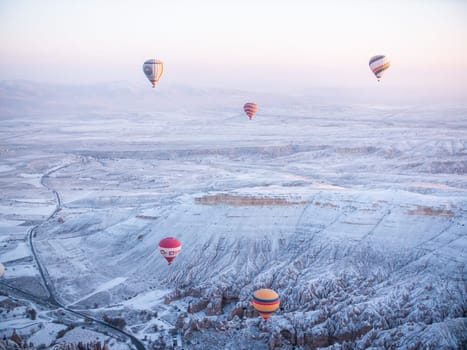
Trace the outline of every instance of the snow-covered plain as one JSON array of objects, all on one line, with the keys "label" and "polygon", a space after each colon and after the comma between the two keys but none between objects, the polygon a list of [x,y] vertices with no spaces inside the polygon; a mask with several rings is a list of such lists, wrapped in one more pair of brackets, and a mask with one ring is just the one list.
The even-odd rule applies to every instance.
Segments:
[{"label": "snow-covered plain", "polygon": [[[0,335],[10,335],[14,327],[25,338],[50,346],[61,329],[57,324],[82,326],[66,332],[64,339],[78,339],[102,331],[71,314],[38,304],[38,319],[32,320],[24,310],[38,302],[11,290],[6,284],[44,298],[47,294],[29,246],[28,233],[35,227],[32,242],[60,303],[97,318],[124,318],[126,331],[143,341],[146,347],[197,349],[310,349],[397,348],[458,349],[467,346],[467,106],[398,106],[322,104],[308,96],[293,97],[256,95],[260,110],[252,122],[240,111],[244,101],[251,99],[246,92],[181,88],[155,90],[118,84],[88,88],[44,86],[25,82],[2,82],[1,90],[0,162],[0,260],[7,268],[0,289],[9,294],[7,299],[24,312],[0,313]],[[266,322],[260,319],[249,304],[253,290],[264,287],[278,291],[282,307]],[[184,248],[170,267],[159,254],[156,245],[164,236],[177,236]],[[109,335],[114,348],[131,348],[130,342]]]}]

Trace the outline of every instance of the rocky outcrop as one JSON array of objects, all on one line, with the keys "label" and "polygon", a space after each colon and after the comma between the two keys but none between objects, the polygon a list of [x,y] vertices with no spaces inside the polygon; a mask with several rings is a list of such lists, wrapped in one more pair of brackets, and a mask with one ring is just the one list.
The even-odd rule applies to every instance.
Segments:
[{"label": "rocky outcrop", "polygon": [[21,337],[17,334],[16,329],[14,329],[12,335],[10,339],[14,342],[19,345],[21,345],[23,341]]},{"label": "rocky outcrop", "polygon": [[20,350],[18,349],[27,350],[35,350],[36,348],[32,343],[28,344],[19,344],[11,340],[5,339],[1,340],[0,341],[0,350]]},{"label": "rocky outcrop", "polygon": [[185,323],[185,320],[187,320],[187,313],[183,312],[178,315],[175,325],[175,328],[178,330],[183,328]]},{"label": "rocky outcrop", "polygon": [[222,314],[223,302],[223,298],[218,296],[213,298],[212,298],[207,306],[206,311],[206,315],[210,316],[214,315],[218,315]]},{"label": "rocky outcrop", "polygon": [[111,350],[106,342],[102,343],[98,341],[91,341],[93,342],[88,342],[86,343],[80,342],[77,344],[69,344],[65,343],[61,344],[58,344],[53,347],[53,349],[58,350]]},{"label": "rocky outcrop", "polygon": [[450,209],[438,208],[423,206],[418,205],[416,209],[408,210],[408,214],[411,215],[420,215],[449,217],[453,217],[455,213]]},{"label": "rocky outcrop", "polygon": [[204,297],[200,299],[200,300],[192,302],[188,305],[188,312],[191,313],[195,313],[205,309],[208,305],[210,303],[209,298],[205,297]]},{"label": "rocky outcrop", "polygon": [[173,301],[181,299],[188,296],[199,297],[201,297],[202,293],[202,292],[201,288],[197,287],[190,287],[184,288],[183,286],[179,286],[181,287],[175,289],[172,293],[169,294],[164,297],[164,302],[165,304],[169,304]]},{"label": "rocky outcrop", "polygon": [[204,196],[195,198],[195,204],[212,205],[219,205],[244,206],[273,206],[296,205],[301,205],[308,204],[308,201],[293,201],[286,198],[274,197],[264,197],[239,195],[235,195],[224,193],[212,195],[204,195]]}]

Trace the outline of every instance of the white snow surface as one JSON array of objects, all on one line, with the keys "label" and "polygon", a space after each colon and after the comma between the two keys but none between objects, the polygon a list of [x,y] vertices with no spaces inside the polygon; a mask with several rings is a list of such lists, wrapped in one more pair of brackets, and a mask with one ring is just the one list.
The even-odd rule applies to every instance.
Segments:
[{"label": "white snow surface", "polygon": [[[33,243],[58,298],[65,304],[101,319],[105,316],[125,318],[125,328],[148,346],[166,344],[186,349],[399,348],[459,349],[467,344],[467,271],[467,106],[380,106],[321,104],[306,98],[256,95],[261,110],[250,122],[240,109],[249,94],[240,91],[176,89],[166,92],[140,90],[134,87],[94,87],[93,94],[84,89],[47,86],[42,91],[32,83],[2,83],[0,151],[0,258],[8,267],[2,282],[31,290],[40,280],[27,238],[26,228],[34,228]],[[280,293],[281,307],[267,322],[261,321],[250,305],[253,290],[270,287]],[[158,240],[173,235],[182,241],[182,251],[170,267],[158,252]],[[66,341],[97,337],[97,329],[77,327],[62,339]],[[46,328],[28,339],[42,339],[57,332]],[[127,349],[129,343],[112,338],[113,349]]]},{"label": "white snow surface", "polygon": [[30,251],[27,246],[26,243],[20,242],[15,248],[7,251],[2,254],[0,254],[0,259],[3,263],[7,263],[13,260],[21,259],[25,257],[30,255]]}]

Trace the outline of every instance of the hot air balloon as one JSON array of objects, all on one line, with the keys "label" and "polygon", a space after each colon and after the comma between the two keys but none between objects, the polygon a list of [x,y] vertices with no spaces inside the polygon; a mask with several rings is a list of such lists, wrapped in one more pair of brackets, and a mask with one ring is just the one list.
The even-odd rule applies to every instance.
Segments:
[{"label": "hot air balloon", "polygon": [[0,277],[2,277],[5,271],[4,265],[1,263],[0,264]]},{"label": "hot air balloon", "polygon": [[382,55],[379,55],[372,57],[369,62],[369,64],[370,68],[375,75],[379,82],[383,75],[386,70],[390,67],[390,61],[386,56]]},{"label": "hot air balloon", "polygon": [[144,62],[143,67],[143,71],[146,76],[153,86],[153,89],[161,77],[164,71],[164,65],[162,61],[155,59],[149,59]]},{"label": "hot air balloon", "polygon": [[276,292],[270,289],[260,289],[254,292],[254,293],[252,302],[253,306],[266,321],[272,314],[272,313],[278,309],[280,305],[280,301],[279,296]]},{"label": "hot air balloon", "polygon": [[251,120],[258,110],[258,106],[256,103],[250,102],[246,102],[243,107],[244,111],[248,116],[250,120]]},{"label": "hot air balloon", "polygon": [[167,260],[169,265],[172,263],[172,262],[180,252],[181,250],[181,242],[177,239],[173,237],[169,237],[162,239],[159,243],[159,249],[162,256]]}]

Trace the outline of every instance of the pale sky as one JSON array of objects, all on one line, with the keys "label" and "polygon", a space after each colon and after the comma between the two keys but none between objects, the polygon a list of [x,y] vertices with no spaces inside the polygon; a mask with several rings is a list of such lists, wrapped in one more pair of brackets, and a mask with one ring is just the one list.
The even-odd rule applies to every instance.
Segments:
[{"label": "pale sky", "polygon": [[455,94],[467,90],[467,0],[290,0],[286,1],[266,0],[172,0],[168,1],[146,0],[82,0],[78,1],[48,0],[0,0],[0,80],[23,79],[37,81],[76,84],[116,80],[134,82],[144,81],[142,63],[151,57],[164,61],[166,69],[159,86],[180,84],[283,92],[324,87],[368,87],[377,83],[368,66],[369,57],[385,53],[393,63],[380,83],[388,87]]}]

